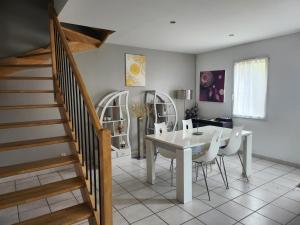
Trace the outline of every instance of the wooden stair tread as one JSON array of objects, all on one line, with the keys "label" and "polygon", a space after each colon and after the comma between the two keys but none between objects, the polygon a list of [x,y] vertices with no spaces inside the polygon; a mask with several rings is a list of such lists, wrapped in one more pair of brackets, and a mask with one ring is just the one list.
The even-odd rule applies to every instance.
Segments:
[{"label": "wooden stair tread", "polygon": [[44,108],[48,108],[63,107],[63,105],[61,104],[36,104],[34,105],[3,105],[1,106],[0,104],[0,110],[5,110],[22,109],[29,109]]},{"label": "wooden stair tread", "polygon": [[4,64],[4,63],[2,64],[1,62],[0,67],[51,67],[52,65],[53,64],[43,63],[26,63],[28,64],[24,63],[25,64],[21,63],[19,63],[15,64],[17,63],[13,64],[15,63],[8,64],[10,63]]},{"label": "wooden stair tread", "polygon": [[61,143],[68,142],[72,141],[72,138],[69,136],[57,136],[59,137],[55,137],[45,138],[35,139],[20,141],[5,143],[1,143],[0,146],[0,152],[5,151],[14,150],[18,149],[35,147],[48,145],[57,144]]},{"label": "wooden stair tread", "polygon": [[0,80],[53,80],[53,78],[51,77],[42,77],[26,76],[2,76],[1,78],[0,76]]},{"label": "wooden stair tread", "polygon": [[60,119],[54,119],[50,120],[46,120],[28,121],[22,122],[4,123],[0,123],[0,129],[18,128],[27,127],[39,126],[48,125],[52,125],[66,123],[67,121],[68,120]]},{"label": "wooden stair tread", "polygon": [[13,90],[15,89],[2,90],[4,89],[0,90],[0,93],[54,93],[54,90],[23,90],[17,89]]},{"label": "wooden stair tread", "polygon": [[0,178],[1,178],[18,175],[37,171],[42,170],[58,167],[72,164],[78,162],[78,158],[73,155],[69,155],[71,156],[65,156],[61,157],[42,160],[32,162],[13,165],[10,166],[0,167]]},{"label": "wooden stair tread", "polygon": [[76,177],[74,178],[68,179],[47,184],[40,186],[13,192],[0,195],[0,209],[8,208],[14,206],[21,204],[29,203],[37,200],[47,198],[52,196],[61,194],[67,192],[73,191],[80,188],[84,186],[84,182],[80,177]]},{"label": "wooden stair tread", "polygon": [[17,223],[19,225],[68,225],[73,224],[92,217],[93,216],[93,212],[92,210],[87,204],[83,203],[83,204],[76,205],[65,209],[60,210],[50,214],[48,214],[31,219],[28,220],[23,222]]}]

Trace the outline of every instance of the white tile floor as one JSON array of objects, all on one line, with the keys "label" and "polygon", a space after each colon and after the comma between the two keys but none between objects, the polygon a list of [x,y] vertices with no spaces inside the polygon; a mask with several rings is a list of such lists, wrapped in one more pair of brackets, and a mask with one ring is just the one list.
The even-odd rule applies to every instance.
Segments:
[{"label": "white tile floor", "polygon": [[[179,224],[190,225],[224,225],[228,224],[253,225],[276,225],[281,224],[300,225],[300,190],[294,187],[300,182],[300,169],[295,168],[255,158],[253,160],[253,174],[248,183],[241,176],[241,168],[238,158],[234,157],[226,158],[226,163],[229,181],[230,189],[226,190],[216,166],[212,165],[212,170],[208,169],[208,184],[211,191],[211,200],[209,202],[202,174],[193,184],[193,201],[186,204],[179,204],[176,200],[176,187],[172,187],[168,160],[160,157],[156,161],[157,182],[154,186],[146,183],[146,160],[140,160],[124,158],[113,161],[113,219],[114,225],[175,225]],[[71,206],[82,202],[81,192],[77,190],[72,192],[7,209],[0,211],[0,225],[11,224]],[[74,169],[69,167],[59,171],[51,171],[47,174],[34,174],[30,177],[20,177],[14,180],[4,179],[0,180],[0,194],[57,181],[75,176]],[[88,225],[87,220],[76,225]]]},{"label": "white tile floor", "polygon": [[[176,187],[170,186],[171,182],[171,178],[169,168],[169,160],[158,157],[156,166],[157,182],[154,186],[146,183],[146,164],[145,160],[126,159],[118,159],[113,162],[113,191],[114,225],[127,225],[131,224],[136,225],[161,225],[165,224],[174,225],[201,225],[205,224],[210,225],[242,224],[247,225],[272,225],[279,224],[300,225],[300,190],[295,188],[300,181],[300,169],[295,168],[256,158],[253,159],[253,174],[248,182],[241,177],[241,166],[237,157],[231,157],[226,159],[226,163],[229,181],[230,189],[226,190],[216,165],[214,165],[208,176],[208,182],[211,193],[211,202],[208,198],[202,174],[200,174],[198,180],[193,182],[193,201],[187,204],[179,204],[176,200]],[[176,184],[176,178],[174,178],[174,184]]]}]

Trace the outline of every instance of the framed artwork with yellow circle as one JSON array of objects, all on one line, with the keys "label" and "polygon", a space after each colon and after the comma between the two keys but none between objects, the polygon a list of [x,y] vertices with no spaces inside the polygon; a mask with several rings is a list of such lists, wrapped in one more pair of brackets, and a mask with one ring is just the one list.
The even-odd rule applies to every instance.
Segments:
[{"label": "framed artwork with yellow circle", "polygon": [[126,86],[134,87],[137,86],[145,86],[146,79],[145,74],[145,68],[146,64],[145,59],[147,58],[143,55],[127,54],[125,54],[126,64],[126,76],[125,80]]}]

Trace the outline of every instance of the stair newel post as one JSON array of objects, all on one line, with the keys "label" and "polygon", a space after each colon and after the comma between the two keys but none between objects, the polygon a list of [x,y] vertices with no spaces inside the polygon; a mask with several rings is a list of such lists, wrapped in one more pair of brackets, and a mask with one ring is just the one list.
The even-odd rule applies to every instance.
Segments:
[{"label": "stair newel post", "polygon": [[111,132],[107,129],[100,129],[98,134],[99,142],[99,182],[100,216],[100,225],[112,225],[112,178],[111,151]]}]

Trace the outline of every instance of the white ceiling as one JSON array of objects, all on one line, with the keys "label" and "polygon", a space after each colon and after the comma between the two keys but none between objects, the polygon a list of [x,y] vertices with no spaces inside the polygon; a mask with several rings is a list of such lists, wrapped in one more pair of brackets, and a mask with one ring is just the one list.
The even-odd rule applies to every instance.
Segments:
[{"label": "white ceiling", "polygon": [[[300,31],[300,0],[69,0],[59,16],[61,21],[94,27],[115,30],[116,32],[110,36],[107,42],[109,43],[155,49],[189,53],[198,53],[264,39],[283,35]],[[172,20],[176,20],[176,24],[172,25],[168,22]],[[232,33],[236,35],[233,37],[228,37]]]}]

